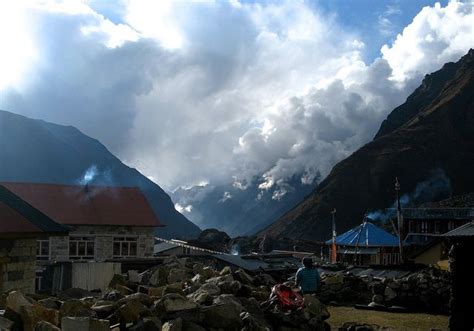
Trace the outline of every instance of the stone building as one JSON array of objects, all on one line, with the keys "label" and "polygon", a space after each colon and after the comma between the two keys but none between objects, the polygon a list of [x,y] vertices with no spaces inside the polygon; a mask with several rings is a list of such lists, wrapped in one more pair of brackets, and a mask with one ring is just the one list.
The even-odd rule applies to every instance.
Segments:
[{"label": "stone building", "polygon": [[68,229],[58,224],[47,216],[23,201],[0,185],[0,293],[6,292],[12,290],[20,290],[26,293],[34,293],[35,289],[36,268],[37,238],[46,235],[53,235],[57,237],[66,237]]},{"label": "stone building", "polygon": [[[161,226],[156,216],[144,196],[138,188],[132,187],[89,186],[22,183],[1,183],[4,189],[38,210],[51,219],[68,228],[68,236],[43,233],[37,236],[37,253],[38,267],[37,272],[38,282],[42,282],[43,273],[49,265],[65,262],[105,262],[112,260],[120,264],[120,260],[152,257],[154,245],[154,228]],[[75,270],[69,264],[66,270]],[[112,273],[115,269],[106,268]]]}]

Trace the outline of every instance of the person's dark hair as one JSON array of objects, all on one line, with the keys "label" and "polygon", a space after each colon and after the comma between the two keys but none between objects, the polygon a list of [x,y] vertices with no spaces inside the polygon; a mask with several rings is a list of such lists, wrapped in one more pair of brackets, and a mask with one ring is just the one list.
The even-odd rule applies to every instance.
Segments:
[{"label": "person's dark hair", "polygon": [[302,260],[303,265],[307,268],[310,269],[312,269],[314,267],[312,258],[310,257],[304,257]]}]

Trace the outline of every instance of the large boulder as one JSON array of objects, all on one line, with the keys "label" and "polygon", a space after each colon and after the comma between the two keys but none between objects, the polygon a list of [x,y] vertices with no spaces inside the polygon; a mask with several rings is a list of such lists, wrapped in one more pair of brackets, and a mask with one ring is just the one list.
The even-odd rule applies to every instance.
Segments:
[{"label": "large boulder", "polygon": [[221,328],[227,330],[240,330],[243,324],[240,315],[241,310],[233,303],[227,303],[223,304],[215,305],[203,308],[204,315],[204,319],[203,323],[207,326],[211,328]]},{"label": "large boulder", "polygon": [[326,306],[318,300],[319,299],[312,295],[304,295],[304,302],[305,306],[304,310],[306,314],[308,314],[310,318],[315,318],[319,321],[323,321],[329,318],[330,314]]},{"label": "large boulder", "polygon": [[162,327],[162,331],[181,331],[183,327],[183,321],[180,317],[176,319],[165,322]]},{"label": "large boulder", "polygon": [[72,299],[64,302],[59,310],[61,317],[97,317],[96,313],[92,310],[90,308],[86,303],[80,300],[76,299]]},{"label": "large boulder", "polygon": [[146,316],[151,316],[151,311],[144,305],[138,300],[130,300],[125,303],[119,307],[118,312],[120,322],[129,323],[136,323],[141,317]]},{"label": "large boulder", "polygon": [[61,330],[64,331],[110,331],[110,322],[107,320],[101,320],[93,318],[85,317],[64,317],[61,321]]},{"label": "large boulder", "polygon": [[48,309],[37,303],[31,305],[23,305],[20,309],[20,313],[21,319],[23,323],[23,330],[28,331],[33,331],[37,323],[41,321],[45,321],[50,323],[54,325],[59,325],[59,312],[54,309]]},{"label": "large boulder", "polygon": [[165,294],[162,298],[158,300],[156,304],[157,308],[163,308],[166,313],[171,313],[179,311],[196,309],[199,307],[197,303],[189,300],[183,296],[178,294]]},{"label": "large boulder", "polygon": [[[34,331],[61,331],[61,329],[54,325],[48,322],[44,321],[41,321],[37,323],[34,329]],[[0,330],[2,330],[1,327]]]},{"label": "large boulder", "polygon": [[167,279],[167,283],[169,284],[173,284],[179,282],[181,282],[187,280],[188,277],[187,272],[185,269],[178,269],[174,268],[170,270]]},{"label": "large boulder", "polygon": [[11,330],[14,324],[14,322],[8,319],[1,316],[0,317],[0,330],[4,330],[8,331]]}]

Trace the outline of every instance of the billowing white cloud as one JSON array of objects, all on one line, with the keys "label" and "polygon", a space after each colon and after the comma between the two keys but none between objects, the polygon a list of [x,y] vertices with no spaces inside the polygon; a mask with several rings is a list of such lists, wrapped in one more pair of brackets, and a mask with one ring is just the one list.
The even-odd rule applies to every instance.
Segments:
[{"label": "billowing white cloud", "polygon": [[399,81],[407,80],[437,70],[444,63],[455,60],[466,53],[474,44],[474,18],[472,1],[460,2],[452,1],[444,8],[438,2],[432,7],[424,7],[409,26],[404,28],[403,32],[399,34],[392,45],[384,45],[381,50],[384,59],[386,59],[393,70],[393,78]]},{"label": "billowing white cloud", "polygon": [[[110,20],[82,1],[40,2],[18,8],[1,4],[0,17],[14,18],[0,21],[0,42],[9,50],[0,52],[0,70],[12,74],[0,77],[0,108],[38,118],[76,126],[86,133],[100,140],[127,163],[136,167],[167,189],[207,182],[213,184],[234,182],[234,186],[243,189],[256,177],[260,178],[262,191],[273,189],[273,197],[278,200],[290,189],[285,181],[296,173],[301,175],[301,181],[307,185],[320,175],[325,175],[335,163],[369,140],[389,111],[402,102],[425,74],[438,68],[445,62],[456,60],[472,46],[472,12],[468,4],[452,2],[445,7],[437,5],[423,9],[392,44],[382,47],[382,57],[369,64],[362,60],[364,46],[357,34],[342,27],[329,16],[324,16],[304,2],[259,3],[221,2],[198,3],[130,0],[123,3],[120,19]],[[176,206],[184,211],[190,206]]]}]

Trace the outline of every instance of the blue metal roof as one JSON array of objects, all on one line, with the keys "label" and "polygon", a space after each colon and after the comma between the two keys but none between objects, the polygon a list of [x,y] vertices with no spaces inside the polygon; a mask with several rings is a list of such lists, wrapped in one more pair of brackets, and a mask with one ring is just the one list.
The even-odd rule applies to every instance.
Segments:
[{"label": "blue metal roof", "polygon": [[[398,246],[399,242],[397,237],[391,234],[369,222],[365,222],[360,225],[336,237],[336,245],[352,246],[367,247],[374,246],[378,247],[383,246],[394,247]],[[332,239],[327,241],[326,240],[326,244],[332,244]]]}]

